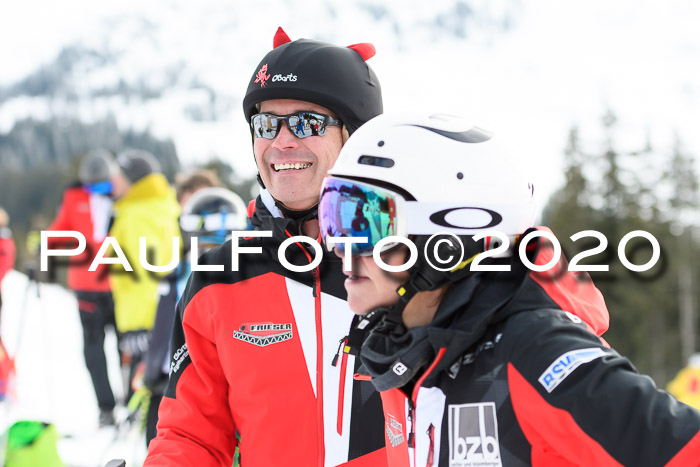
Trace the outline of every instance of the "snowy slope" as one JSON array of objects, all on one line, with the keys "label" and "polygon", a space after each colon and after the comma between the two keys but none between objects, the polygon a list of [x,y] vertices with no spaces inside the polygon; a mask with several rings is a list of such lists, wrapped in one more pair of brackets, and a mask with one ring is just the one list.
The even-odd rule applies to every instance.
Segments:
[{"label": "snowy slope", "polygon": [[[17,420],[37,420],[54,423],[61,437],[58,446],[60,457],[68,466],[85,467],[102,466],[113,457],[127,458],[130,466],[140,465],[145,455],[145,437],[137,432],[124,433],[124,437],[113,443],[114,429],[97,429],[98,414],[97,403],[90,378],[84,363],[82,333],[76,301],[72,294],[58,285],[40,284],[38,297],[36,283],[32,282],[27,289],[27,277],[16,271],[10,271],[2,282],[3,303],[1,336],[10,355],[16,355],[15,397],[0,403],[0,430],[4,430]],[[105,342],[112,385],[118,398],[123,394],[115,334],[108,334]]]}]

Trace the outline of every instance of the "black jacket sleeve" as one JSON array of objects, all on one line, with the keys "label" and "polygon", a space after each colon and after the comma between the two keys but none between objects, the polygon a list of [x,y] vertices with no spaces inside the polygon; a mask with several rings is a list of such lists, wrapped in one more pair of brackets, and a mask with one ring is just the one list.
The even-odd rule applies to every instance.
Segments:
[{"label": "black jacket sleeve", "polygon": [[521,313],[510,318],[503,333],[512,333],[513,346],[508,369],[508,382],[514,409],[520,425],[533,448],[533,465],[539,454],[553,451],[567,461],[580,465],[614,465],[655,466],[668,464],[687,465],[700,465],[700,412],[678,401],[664,391],[657,389],[652,379],[637,372],[631,362],[606,346],[600,339],[586,330],[584,325],[561,311],[544,310]]}]

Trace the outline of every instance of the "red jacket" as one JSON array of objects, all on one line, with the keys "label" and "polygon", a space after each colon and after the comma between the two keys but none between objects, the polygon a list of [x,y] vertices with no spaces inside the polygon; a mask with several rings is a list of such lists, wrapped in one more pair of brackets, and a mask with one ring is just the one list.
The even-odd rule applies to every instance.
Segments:
[{"label": "red jacket", "polygon": [[[239,272],[230,271],[231,241],[199,258],[199,264],[225,264],[223,272],[193,272],[178,306],[171,345],[172,357],[169,385],[160,405],[157,437],[150,444],[145,466],[197,465],[230,467],[240,434],[241,465],[249,467],[290,466],[318,466],[379,467],[386,465],[380,395],[369,382],[354,381],[355,358],[347,355],[337,361],[334,357],[354,315],[346,304],[340,260],[328,254],[315,270],[303,273],[289,271],[279,263],[276,253],[281,242],[300,228],[291,220],[273,217],[259,199],[253,222],[261,230],[273,230],[274,238],[241,240],[241,246],[262,247],[262,254],[241,254]],[[287,250],[287,260],[298,265],[308,265],[307,253],[299,246],[291,245]]]},{"label": "red jacket", "polygon": [[8,231],[8,235],[3,235],[3,229],[0,228],[0,286],[2,281],[2,280],[7,272],[14,267],[16,252],[15,246],[11,235],[9,235],[9,229],[4,229]]},{"label": "red jacket", "polygon": [[[68,274],[68,287],[73,290],[88,291],[110,291],[107,265],[99,265],[95,272],[87,271],[105,237],[111,213],[110,203],[101,195],[92,195],[96,198],[91,201],[91,196],[82,186],[78,185],[67,188],[63,195],[63,201],[53,222],[47,230],[77,231],[84,235],[86,240],[86,250],[82,254],[70,258]],[[49,238],[48,247],[53,248],[72,248],[76,246],[76,241],[69,238],[63,239],[57,238]],[[98,233],[96,238],[95,219],[101,219],[105,225],[98,226],[98,230],[105,234]],[[101,199],[102,203],[94,202]]]}]

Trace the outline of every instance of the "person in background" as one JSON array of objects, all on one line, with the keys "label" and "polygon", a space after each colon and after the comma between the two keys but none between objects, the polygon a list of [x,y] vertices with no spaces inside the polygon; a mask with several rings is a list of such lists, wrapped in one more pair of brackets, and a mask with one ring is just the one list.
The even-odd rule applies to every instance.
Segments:
[{"label": "person in background", "polygon": [[681,369],[671,382],[668,383],[667,390],[680,401],[697,409],[700,410],[700,353],[695,353],[689,357],[687,366]]},{"label": "person in background", "polygon": [[216,173],[211,170],[205,169],[198,169],[188,173],[176,175],[175,188],[177,200],[180,206],[183,207],[191,195],[198,190],[202,188],[213,187],[221,187],[222,185]]},{"label": "person in background", "polygon": [[[216,221],[221,221],[221,227],[199,243],[199,254],[219,244],[223,243],[230,230],[241,230],[241,226],[245,226],[245,205],[236,194],[220,187],[220,183],[213,171],[199,170],[176,179],[176,195],[183,211],[180,220],[180,226],[183,238],[184,248],[183,260],[175,271],[168,275],[161,284],[161,295],[147,353],[144,360],[145,365],[144,382],[146,388],[151,392],[151,396],[147,414],[146,435],[147,445],[156,436],[157,413],[167,382],[170,356],[169,351],[169,340],[172,329],[177,301],[181,296],[190,273],[190,239],[208,232],[204,224],[208,215]],[[189,201],[192,195],[201,191],[201,194]]]},{"label": "person in background", "polygon": [[[78,170],[78,181],[64,191],[62,201],[55,218],[47,230],[80,232],[86,238],[86,248],[83,254],[70,258],[68,268],[67,285],[76,295],[83,332],[84,354],[85,362],[91,377],[99,408],[99,426],[114,425],[114,416],[115,398],[109,381],[104,348],[105,329],[116,329],[113,300],[106,265],[99,265],[96,271],[88,271],[90,264],[107,234],[112,213],[114,184],[119,173],[119,169],[112,153],[103,149],[97,149],[90,152],[82,158]],[[67,247],[75,240],[68,241],[57,237],[51,237],[48,244],[52,249],[60,245]]]},{"label": "person in background", "polygon": [[[336,254],[351,263],[345,283],[350,306],[359,318],[350,333],[360,336],[361,377],[367,378],[381,392],[385,417],[384,425],[389,466],[506,466],[541,465],[620,466],[700,465],[700,413],[657,388],[599,336],[607,327],[607,311],[601,293],[593,286],[587,273],[564,270],[554,277],[546,266],[553,258],[553,233],[544,227],[532,228],[535,216],[534,189],[518,162],[499,146],[496,136],[460,118],[442,115],[396,116],[383,115],[369,122],[350,138],[323,184],[319,212],[321,231],[340,237],[353,236],[348,226],[356,206],[370,198],[378,199],[378,211],[365,213],[382,229],[380,235],[345,251],[336,246]],[[410,239],[412,248],[395,238]],[[386,271],[408,263],[406,268]]]},{"label": "person in background", "polygon": [[[16,250],[11,231],[9,227],[9,217],[6,211],[0,206],[0,292],[3,278],[9,270],[13,269],[16,257]],[[2,308],[2,296],[0,293],[0,313]]]},{"label": "person in background", "polygon": [[146,237],[146,257],[150,265],[164,266],[179,258],[181,244],[178,223],[180,209],[173,190],[160,170],[160,165],[154,156],[146,151],[130,149],[122,152],[117,157],[120,173],[115,184],[115,189],[118,199],[114,204],[115,216],[110,232],[124,253],[133,271],[125,271],[119,264],[110,268],[110,279],[114,296],[116,325],[121,334],[120,347],[130,364],[128,398],[134,393],[131,384],[136,368],[148,346],[148,334],[153,327],[159,298],[158,286],[164,274],[146,270],[140,262],[139,237]]},{"label": "person in background", "polygon": [[[9,227],[9,217],[6,211],[0,206],[0,324],[2,321],[2,281],[8,271],[14,268],[16,254],[16,250],[11,231]],[[10,376],[13,371],[14,365],[7,352],[2,341],[2,337],[0,334],[0,401],[4,400],[7,394]]]}]

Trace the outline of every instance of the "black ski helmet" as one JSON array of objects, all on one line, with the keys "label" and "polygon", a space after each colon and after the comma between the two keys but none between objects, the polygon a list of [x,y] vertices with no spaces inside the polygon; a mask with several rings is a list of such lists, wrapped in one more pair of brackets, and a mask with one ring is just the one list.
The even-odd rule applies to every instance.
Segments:
[{"label": "black ski helmet", "polygon": [[133,149],[126,149],[117,155],[117,162],[122,172],[132,184],[140,180],[144,177],[153,173],[161,173],[161,168],[160,164],[153,154],[145,150]]},{"label": "black ski helmet", "polygon": [[248,123],[256,111],[256,105],[265,100],[280,99],[293,99],[305,101],[326,107],[336,113],[351,134],[364,123],[383,112],[383,107],[380,83],[377,77],[366,61],[375,54],[375,47],[369,43],[361,43],[343,47],[319,41],[304,39],[292,41],[280,26],[275,35],[272,50],[261,60],[251,78],[243,102],[244,115]]},{"label": "black ski helmet", "polygon": [[103,149],[94,149],[87,154],[80,162],[78,173],[79,180],[82,184],[87,185],[104,181],[109,180],[119,172],[119,168],[112,153]]}]

